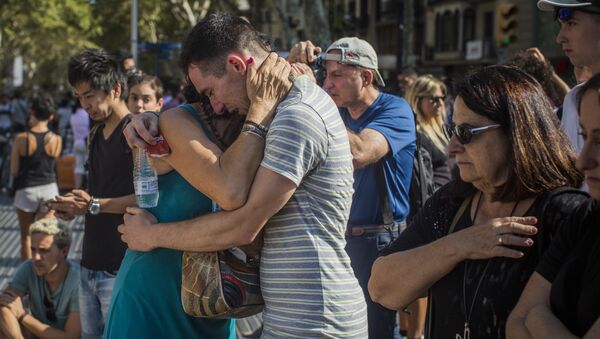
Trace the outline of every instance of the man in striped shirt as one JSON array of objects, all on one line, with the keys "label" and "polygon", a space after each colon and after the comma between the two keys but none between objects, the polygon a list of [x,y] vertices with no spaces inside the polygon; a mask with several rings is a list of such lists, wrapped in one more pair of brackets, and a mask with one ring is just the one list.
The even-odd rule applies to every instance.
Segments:
[{"label": "man in striped shirt", "polygon": [[[188,221],[159,224],[147,213],[138,209],[130,209],[131,215],[125,218],[125,225],[119,228],[130,248],[145,251],[158,247],[197,251],[216,251],[251,243],[264,228],[264,245],[261,258],[261,287],[265,302],[263,338],[295,337],[308,338],[365,338],[368,334],[365,300],[346,253],[344,235],[353,195],[353,165],[346,129],[335,104],[326,93],[306,77],[299,77],[277,107],[275,116],[267,131],[267,121],[247,121],[241,133],[265,139],[264,156],[246,200],[236,210],[214,213]],[[208,96],[216,114],[225,110],[245,112],[253,110],[247,92],[246,83],[250,73],[269,56],[256,31],[245,21],[229,14],[210,15],[194,27],[187,38],[182,51],[182,66],[198,91]],[[264,95],[258,90],[253,95]],[[252,100],[253,105],[262,101]]]}]

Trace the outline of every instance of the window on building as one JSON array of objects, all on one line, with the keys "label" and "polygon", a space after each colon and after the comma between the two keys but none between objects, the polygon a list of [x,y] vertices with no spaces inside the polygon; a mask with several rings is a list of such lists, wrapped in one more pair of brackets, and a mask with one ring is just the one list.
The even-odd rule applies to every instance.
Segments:
[{"label": "window on building", "polygon": [[441,47],[441,51],[444,52],[454,51],[457,50],[458,26],[458,10],[454,13],[449,11],[445,11],[441,17]]},{"label": "window on building", "polygon": [[463,30],[464,43],[465,45],[463,50],[467,51],[466,50],[466,43],[469,41],[475,40],[476,36],[475,32],[476,26],[476,17],[474,9],[467,9],[464,11]]}]

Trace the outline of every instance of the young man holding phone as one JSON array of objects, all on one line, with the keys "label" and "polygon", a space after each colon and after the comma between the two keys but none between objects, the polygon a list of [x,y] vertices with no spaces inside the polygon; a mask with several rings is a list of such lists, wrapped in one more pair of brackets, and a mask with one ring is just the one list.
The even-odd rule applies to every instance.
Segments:
[{"label": "young man holding phone", "polygon": [[125,76],[120,72],[117,60],[105,51],[100,49],[85,49],[70,59],[68,67],[68,79],[82,107],[96,123],[89,135],[88,190],[75,190],[63,196],[58,196],[55,202],[51,202],[47,205],[56,211],[56,215],[63,219],[71,219],[76,215],[85,215],[85,227],[81,265],[81,282],[79,295],[83,338],[98,338],[102,336],[115,278],[127,247],[121,240],[117,227],[122,223],[125,207],[136,206],[133,184],[133,163],[132,154],[122,133],[122,129],[131,118],[125,102],[127,90]]}]

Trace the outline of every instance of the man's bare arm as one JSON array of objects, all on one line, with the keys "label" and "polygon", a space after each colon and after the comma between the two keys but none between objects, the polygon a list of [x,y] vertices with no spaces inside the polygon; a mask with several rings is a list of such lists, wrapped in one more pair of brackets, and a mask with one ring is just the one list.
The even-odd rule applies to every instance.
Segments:
[{"label": "man's bare arm", "polygon": [[[162,158],[187,180],[190,184],[216,202],[225,210],[230,210],[238,208],[244,204],[247,198],[249,190],[263,155],[265,140],[243,132],[226,152],[222,152],[217,146],[208,139],[198,121],[188,113],[180,109],[175,109],[164,112],[160,120],[160,128],[171,147],[171,154]],[[251,110],[269,108],[259,108],[251,107]]]},{"label": "man's bare arm", "polygon": [[373,129],[365,128],[358,134],[348,129],[347,129],[353,161],[354,168],[357,169],[361,168],[376,162],[386,155],[390,150],[388,142],[381,133]]},{"label": "man's bare arm", "polygon": [[237,210],[214,213],[210,213],[194,219],[184,221],[153,225],[149,223],[151,216],[145,211],[138,209],[128,209],[134,215],[125,215],[125,224],[119,227],[123,239],[132,249],[147,250],[158,247],[171,248],[180,250],[199,251],[203,252],[220,250],[250,244],[271,217],[277,213],[287,202],[295,191],[296,187],[294,183],[288,179],[265,168],[261,167],[258,172],[246,204]]}]

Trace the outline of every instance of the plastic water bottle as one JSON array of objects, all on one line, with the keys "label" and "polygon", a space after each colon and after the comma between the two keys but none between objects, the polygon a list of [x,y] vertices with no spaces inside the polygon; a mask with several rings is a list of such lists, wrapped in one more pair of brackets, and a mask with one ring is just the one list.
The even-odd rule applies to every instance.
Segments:
[{"label": "plastic water bottle", "polygon": [[147,150],[142,149],[138,149],[137,155],[135,157],[133,178],[134,176],[134,187],[137,203],[140,208],[152,208],[157,206],[159,197],[158,184],[158,179],[156,171],[149,161]]}]

